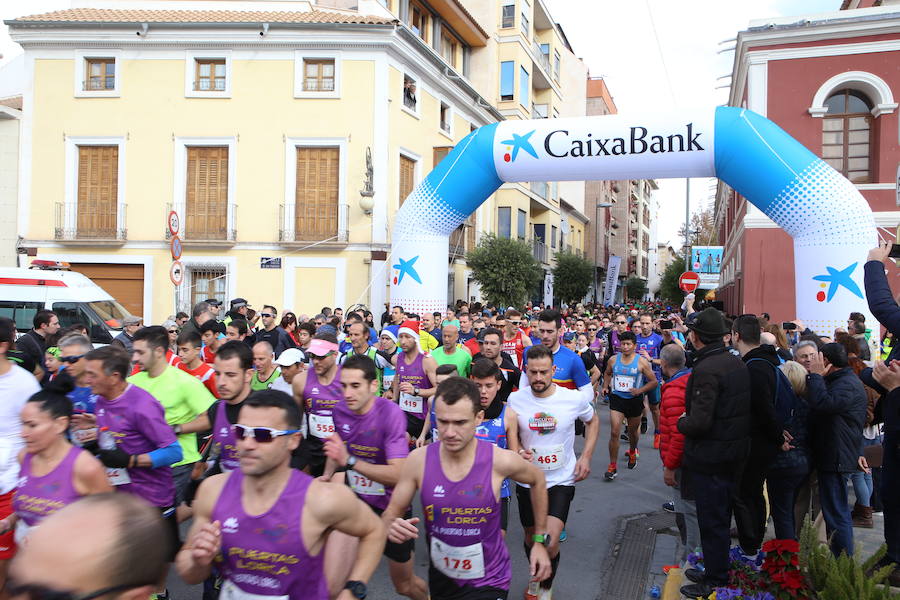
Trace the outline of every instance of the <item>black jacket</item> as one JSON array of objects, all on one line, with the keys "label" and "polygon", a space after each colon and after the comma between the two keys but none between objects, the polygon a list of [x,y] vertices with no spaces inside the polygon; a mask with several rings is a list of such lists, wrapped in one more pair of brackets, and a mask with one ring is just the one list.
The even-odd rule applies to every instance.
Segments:
[{"label": "black jacket", "polygon": [[279,326],[277,326],[270,331],[263,329],[256,332],[255,337],[255,343],[265,341],[270,343],[277,358],[285,349],[297,347],[289,333]]},{"label": "black jacket", "polygon": [[[886,276],[884,265],[881,261],[869,261],[865,264],[864,283],[867,302],[870,310],[877,320],[897,339],[900,335],[900,307],[895,300]],[[885,431],[900,431],[900,394],[886,394],[886,390],[872,377],[872,368],[860,372],[860,377],[865,384],[879,392],[882,396],[879,402],[879,410],[882,416]],[[889,363],[898,358],[900,351],[900,343],[894,343],[885,364]]]},{"label": "black jacket", "polygon": [[33,329],[27,332],[18,338],[15,343],[16,349],[26,355],[32,360],[34,364],[39,365],[42,369],[46,369],[45,364],[45,359],[46,341],[45,339]]},{"label": "black jacket", "polygon": [[862,452],[862,431],[865,425],[867,402],[867,398],[863,384],[851,368],[847,367],[831,373],[824,377],[811,373],[807,377],[807,400],[810,410],[809,423],[811,458],[813,463],[818,470],[829,472],[851,473],[856,471],[858,459]]},{"label": "black jacket", "polygon": [[689,469],[707,473],[731,473],[749,456],[751,419],[750,408],[750,377],[748,369],[740,359],[727,352],[723,344],[719,342],[704,347],[695,353],[693,370],[687,384],[685,396],[685,409],[687,414],[678,420],[677,428],[685,437],[684,459],[683,464]]},{"label": "black jacket", "polygon": [[773,345],[762,345],[747,352],[742,358],[750,374],[751,430],[751,455],[758,460],[771,460],[776,454],[783,441],[782,429],[778,424],[775,410],[776,370],[781,362]]}]

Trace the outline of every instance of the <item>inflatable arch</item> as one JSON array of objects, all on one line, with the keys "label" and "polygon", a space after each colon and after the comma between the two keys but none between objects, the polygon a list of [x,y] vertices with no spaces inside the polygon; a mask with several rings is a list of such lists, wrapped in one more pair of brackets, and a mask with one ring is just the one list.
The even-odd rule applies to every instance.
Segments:
[{"label": "inflatable arch", "polygon": [[[850,311],[868,313],[863,290],[863,266],[869,249],[878,242],[872,211],[855,186],[768,119],[744,108],[720,107],[713,110],[673,114],[659,114],[644,118],[623,115],[502,122],[484,126],[470,133],[411,193],[395,217],[390,268],[392,302],[416,313],[444,310],[447,297],[449,234],[504,182],[707,177],[718,177],[748,199],[794,239],[796,314],[813,330],[824,332],[845,324]],[[771,282],[773,295],[785,282]],[[786,260],[775,255],[764,260]],[[744,255],[744,261],[757,259]]]}]

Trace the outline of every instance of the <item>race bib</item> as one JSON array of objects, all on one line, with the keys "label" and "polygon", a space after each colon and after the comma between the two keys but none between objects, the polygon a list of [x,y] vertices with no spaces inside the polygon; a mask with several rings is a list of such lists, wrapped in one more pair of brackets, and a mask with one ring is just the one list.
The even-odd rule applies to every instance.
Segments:
[{"label": "race bib", "polygon": [[333,416],[327,416],[310,413],[309,416],[309,421],[310,433],[314,436],[321,439],[329,438],[335,431]]},{"label": "race bib", "polygon": [[615,375],[613,379],[613,385],[614,391],[627,393],[634,388],[635,380],[635,376]]},{"label": "race bib", "polygon": [[382,381],[382,386],[384,390],[388,390],[391,388],[394,377],[393,373],[390,375],[384,374]]},{"label": "race bib", "polygon": [[375,496],[385,496],[385,490],[384,485],[368,478],[354,470],[347,470],[347,478],[353,491],[360,495]]},{"label": "race bib", "polygon": [[467,580],[478,579],[484,577],[484,561],[482,543],[477,543],[462,547],[451,546],[432,536],[431,541],[431,560],[436,569],[446,576],[454,579]]},{"label": "race bib", "polygon": [[130,484],[131,480],[126,468],[106,468],[108,479],[111,485],[116,486]]},{"label": "race bib", "polygon": [[226,580],[222,583],[219,596],[220,600],[289,600],[289,595],[269,595],[255,594],[243,591],[230,581]]},{"label": "race bib", "polygon": [[565,459],[564,454],[564,445],[557,445],[555,446],[543,446],[532,449],[533,456],[532,461],[538,468],[547,471],[554,470],[562,467]]},{"label": "race bib", "polygon": [[417,414],[421,414],[424,409],[424,399],[421,397],[401,392],[399,402],[401,409],[407,412]]}]

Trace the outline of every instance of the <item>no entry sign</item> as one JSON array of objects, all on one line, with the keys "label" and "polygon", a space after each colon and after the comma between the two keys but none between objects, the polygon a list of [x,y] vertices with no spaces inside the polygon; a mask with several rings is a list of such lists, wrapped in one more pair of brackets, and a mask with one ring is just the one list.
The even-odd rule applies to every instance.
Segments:
[{"label": "no entry sign", "polygon": [[684,291],[690,293],[696,291],[700,283],[700,277],[696,272],[689,271],[682,274],[679,278],[679,287]]}]

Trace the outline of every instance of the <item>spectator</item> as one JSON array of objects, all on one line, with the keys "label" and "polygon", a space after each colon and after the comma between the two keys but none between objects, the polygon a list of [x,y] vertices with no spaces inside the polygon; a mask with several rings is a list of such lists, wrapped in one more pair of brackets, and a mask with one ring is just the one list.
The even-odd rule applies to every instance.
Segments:
[{"label": "spectator", "polygon": [[866,338],[866,327],[865,322],[855,321],[849,324],[849,329],[848,333],[854,338],[860,350],[856,353],[859,358],[864,361],[871,361],[871,351]]},{"label": "spectator", "polygon": [[117,345],[131,354],[133,350],[133,341],[135,333],[142,327],[143,323],[142,318],[134,316],[129,316],[124,318],[123,323],[123,331],[112,340],[111,345]]},{"label": "spectator", "polygon": [[833,552],[836,556],[843,552],[853,556],[853,539],[852,522],[847,496],[847,478],[858,468],[867,401],[863,384],[849,366],[846,351],[839,343],[825,344],[820,354],[812,359],[807,380],[807,402],[811,411],[810,423],[812,459],[817,471],[821,505]]},{"label": "spectator", "polygon": [[57,315],[49,310],[38,310],[33,319],[33,329],[24,334],[15,341],[15,347],[29,358],[32,364],[40,367],[42,371],[46,370],[44,357],[47,346],[47,338],[57,333],[60,327]]},{"label": "spectator", "polygon": [[288,311],[283,316],[280,322],[279,326],[286,331],[296,346],[299,346],[299,340],[297,334],[298,321],[296,315],[292,312]]},{"label": "spectator", "polygon": [[[872,569],[878,569],[891,564],[896,565],[887,582],[893,587],[900,587],[900,568],[896,567],[900,562],[900,448],[897,443],[900,439],[900,361],[890,361],[876,366],[873,373],[874,379],[887,394],[881,399],[884,422],[884,449],[880,490],[884,511],[884,535],[887,546],[887,553]],[[884,323],[890,322],[891,327],[899,327],[893,331],[900,331],[900,310],[893,301],[881,263],[871,259],[866,265],[866,287],[870,308],[879,320]],[[875,298],[870,294],[870,284],[883,295],[887,297]],[[879,260],[886,258],[890,243]],[[886,304],[888,300],[894,304],[892,312]],[[873,301],[879,303],[879,311],[874,310]],[[886,319],[888,311],[892,319]],[[870,272],[870,266],[872,271],[878,270],[877,274]]]},{"label": "spectator", "polygon": [[208,303],[204,302],[199,302],[192,308],[192,318],[183,325],[180,332],[193,332],[199,335],[200,333],[199,329],[202,324],[213,318],[213,316]]},{"label": "spectator", "polygon": [[793,347],[793,352],[794,360],[796,361],[808,371],[812,362],[813,357],[819,353],[818,346],[813,340],[802,340]]},{"label": "spectator", "polygon": [[247,323],[249,321],[248,317],[249,305],[245,298],[235,298],[230,301],[230,309],[226,313],[223,322],[227,325],[235,320],[243,320]]},{"label": "spectator", "polygon": [[209,298],[204,301],[209,305],[210,311],[212,315],[213,319],[218,320],[219,315],[221,310],[222,303],[220,300],[213,298]]},{"label": "spectator", "polygon": [[312,340],[316,333],[316,328],[314,324],[310,322],[303,323],[300,323],[297,328],[297,339],[298,348],[305,352],[308,348]]},{"label": "spectator", "polygon": [[180,329],[190,318],[188,314],[182,311],[180,311],[175,314],[174,321]]},{"label": "spectator", "polygon": [[260,313],[263,328],[256,333],[255,342],[268,342],[271,346],[277,358],[285,349],[296,347],[296,345],[287,332],[281,327],[277,325],[277,311],[274,306],[268,305],[264,305]]},{"label": "spectator", "polygon": [[177,354],[177,340],[180,330],[175,320],[170,319],[163,322],[162,325],[167,331],[169,338],[169,350]]}]

